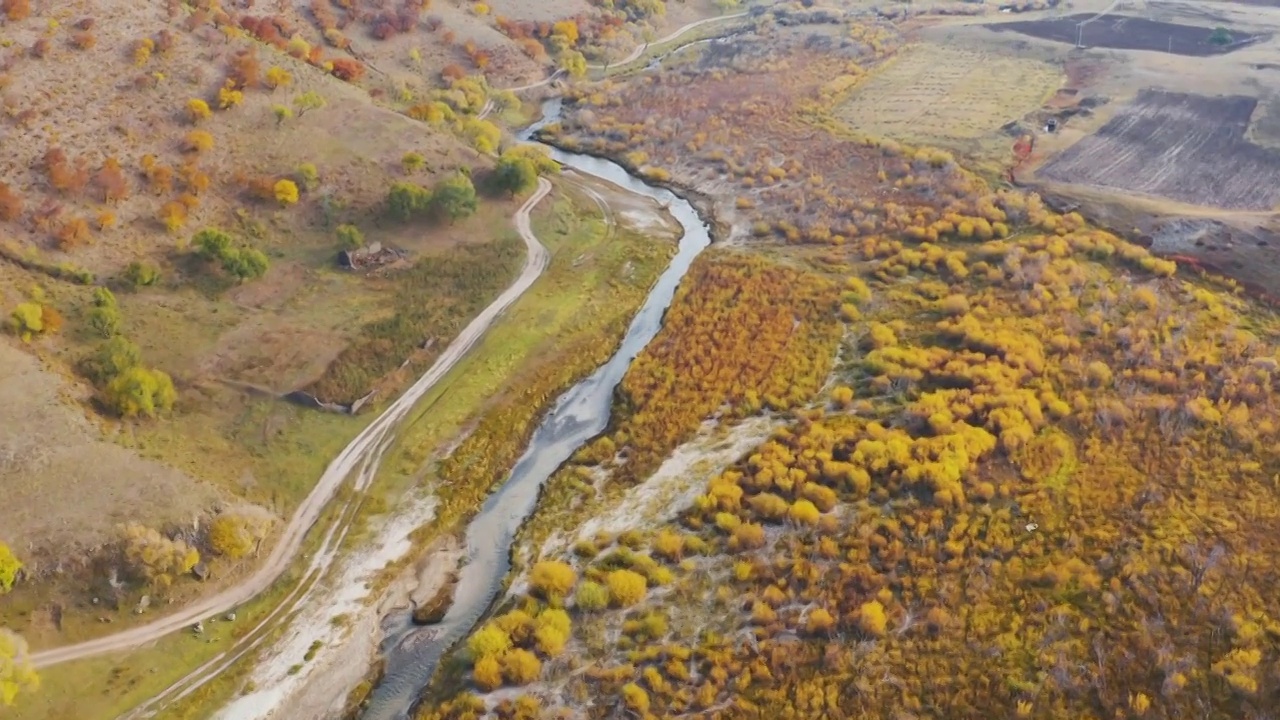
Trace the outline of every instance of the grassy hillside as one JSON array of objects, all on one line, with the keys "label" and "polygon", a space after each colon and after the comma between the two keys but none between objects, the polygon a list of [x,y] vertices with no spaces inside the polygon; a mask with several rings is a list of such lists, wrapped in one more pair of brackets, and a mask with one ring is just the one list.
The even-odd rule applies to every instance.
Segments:
[{"label": "grassy hillside", "polygon": [[[508,220],[519,201],[484,190],[503,139],[500,127],[479,117],[492,97],[503,110],[520,102],[493,88],[543,78],[558,64],[582,71],[582,58],[625,53],[636,38],[692,16],[701,6],[660,14],[662,3],[622,3],[614,10],[570,0],[557,4],[345,1],[224,7],[208,0],[58,4],[3,0],[0,20],[0,295],[6,331],[0,339],[0,388],[10,409],[0,421],[0,485],[15,502],[0,535],[22,566],[0,619],[40,648],[113,630],[100,617],[127,623],[140,596],[178,602],[237,578],[364,419],[317,413],[277,399],[297,389],[345,403],[375,391],[375,404],[390,397],[441,351],[466,321],[510,282],[524,255]],[[430,190],[453,181],[479,188],[478,211],[452,213],[439,201],[391,213],[392,188]],[[375,243],[397,251],[390,263],[356,273],[336,267],[338,250]],[[197,561],[213,564],[213,579],[204,586],[184,577]],[[130,551],[131,543],[160,548],[159,557]]]}]

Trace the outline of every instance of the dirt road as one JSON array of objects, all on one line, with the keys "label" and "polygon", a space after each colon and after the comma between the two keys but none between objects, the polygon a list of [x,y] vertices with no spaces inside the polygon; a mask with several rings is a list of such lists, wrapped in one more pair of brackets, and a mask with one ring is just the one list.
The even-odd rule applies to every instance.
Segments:
[{"label": "dirt road", "polygon": [[[679,37],[689,31],[705,25],[747,16],[748,12],[738,13],[707,18],[689,23],[677,29],[665,37],[655,41],[638,46],[626,57],[620,60],[605,64],[587,64],[589,69],[599,70],[628,64],[640,58],[652,45],[667,43]],[[554,72],[551,76],[537,82],[505,89],[511,92],[520,92],[545,86],[564,74],[565,70],[561,69]]]},{"label": "dirt road", "polygon": [[664,38],[636,47],[631,54],[622,60],[604,65],[593,65],[589,67],[598,68],[621,65],[625,65],[634,61],[641,57],[651,45],[660,45],[671,41],[691,30],[709,24],[747,16],[747,11],[709,18],[689,23],[676,30]]},{"label": "dirt road", "polygon": [[[135,647],[191,625],[202,619],[231,610],[265,590],[279,578],[294,560],[306,535],[345,480],[358,470],[356,489],[362,491],[371,482],[379,460],[391,441],[391,432],[421,398],[453,368],[491,326],[495,319],[529,289],[549,263],[549,253],[532,233],[530,212],[553,188],[547,179],[539,179],[537,190],[515,214],[514,222],[528,249],[527,259],[517,279],[470,323],[439,357],[429,370],[354,439],[327,468],[313,490],[298,508],[265,562],[244,581],[215,595],[148,624],[90,641],[35,653],[32,659],[37,668]],[[315,569],[322,572],[336,556],[332,548],[323,547],[315,553],[320,566]],[[341,532],[330,531],[324,545],[337,545],[330,540],[346,535],[343,527]]]}]

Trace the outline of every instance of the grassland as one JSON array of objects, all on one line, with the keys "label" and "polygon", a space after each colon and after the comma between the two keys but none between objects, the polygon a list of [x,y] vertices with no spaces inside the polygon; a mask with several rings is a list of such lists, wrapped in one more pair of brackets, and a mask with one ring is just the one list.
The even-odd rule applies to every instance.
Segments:
[{"label": "grassland", "polygon": [[976,141],[993,136],[1005,124],[1019,120],[1041,107],[1061,83],[1062,70],[1049,63],[996,52],[926,43],[908,46],[860,82],[849,95],[846,103],[837,110],[837,116],[859,132],[907,142],[974,151]]}]

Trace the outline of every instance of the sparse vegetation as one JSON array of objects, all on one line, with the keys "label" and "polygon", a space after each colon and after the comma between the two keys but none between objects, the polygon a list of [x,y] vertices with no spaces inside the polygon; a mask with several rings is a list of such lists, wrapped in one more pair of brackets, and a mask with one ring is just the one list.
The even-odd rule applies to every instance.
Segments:
[{"label": "sparse vegetation", "polygon": [[[405,272],[391,317],[364,325],[356,341],[339,355],[311,391],[325,400],[349,403],[367,394],[382,377],[409,359],[413,368],[427,362],[447,344],[447,340],[460,330],[464,323],[511,281],[523,255],[523,245],[516,237],[507,236],[495,241],[464,246],[446,256],[423,258]],[[428,350],[421,349],[425,338],[438,338]]]}]

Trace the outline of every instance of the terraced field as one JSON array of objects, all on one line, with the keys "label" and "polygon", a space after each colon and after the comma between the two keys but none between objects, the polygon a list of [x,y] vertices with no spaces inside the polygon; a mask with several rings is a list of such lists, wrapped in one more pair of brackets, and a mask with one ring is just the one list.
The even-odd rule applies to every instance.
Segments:
[{"label": "terraced field", "polygon": [[1061,71],[1046,62],[1008,57],[985,52],[928,45],[916,45],[904,50],[901,55],[864,82],[839,112],[839,117],[854,128],[874,135],[912,141],[950,145],[980,138],[1040,107],[1059,85]]}]

